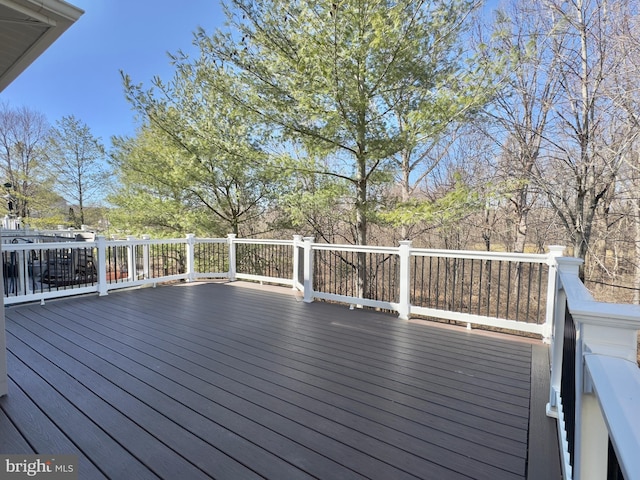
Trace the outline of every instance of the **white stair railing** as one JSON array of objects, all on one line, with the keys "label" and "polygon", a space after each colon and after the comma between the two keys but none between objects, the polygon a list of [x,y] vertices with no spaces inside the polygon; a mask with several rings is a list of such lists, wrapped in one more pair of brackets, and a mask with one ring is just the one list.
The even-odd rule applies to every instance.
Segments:
[{"label": "white stair railing", "polygon": [[552,363],[550,401],[547,407],[548,415],[557,418],[564,479],[585,480],[615,478],[618,471],[628,480],[640,480],[640,370],[637,363],[637,345],[640,328],[640,306],[596,302],[578,277],[578,270],[582,261],[570,258],[558,258],[558,294],[556,298],[554,331],[552,343]]}]

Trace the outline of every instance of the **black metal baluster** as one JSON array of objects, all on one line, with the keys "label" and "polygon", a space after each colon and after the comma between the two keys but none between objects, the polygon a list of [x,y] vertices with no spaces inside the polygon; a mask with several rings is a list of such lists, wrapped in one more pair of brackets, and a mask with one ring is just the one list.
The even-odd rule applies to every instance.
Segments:
[{"label": "black metal baluster", "polygon": [[413,256],[413,271],[411,277],[411,287],[412,285],[411,291],[411,295],[410,302],[413,303],[417,303],[416,299],[416,295],[417,273],[417,256]]},{"label": "black metal baluster", "polygon": [[435,308],[437,309],[439,306],[439,295],[440,275],[440,257],[435,258],[437,262],[436,271],[436,301]]},{"label": "black metal baluster", "polygon": [[432,279],[432,263],[433,257],[429,257],[429,261],[428,282],[428,290],[427,307],[431,307],[433,303],[432,298],[431,277]]},{"label": "black metal baluster", "polygon": [[573,467],[574,456],[575,434],[575,401],[576,397],[575,384],[575,366],[576,344],[576,330],[575,325],[567,304],[565,308],[565,319],[563,349],[562,366],[561,389],[562,409],[564,414],[565,426],[567,435],[568,449],[570,457],[570,463]]},{"label": "black metal baluster", "polygon": [[609,437],[608,444],[607,472],[607,480],[625,480],[625,478],[620,465],[614,448],[610,438]]},{"label": "black metal baluster", "polygon": [[[367,273],[365,277],[369,279],[368,284],[370,285],[365,285],[365,292],[363,292],[363,298],[377,298],[378,291],[377,272],[378,266],[372,260],[376,257],[370,251],[367,256]],[[375,264],[375,269],[373,268]]]},{"label": "black metal baluster", "polygon": [[474,259],[471,259],[471,267],[469,290],[469,302],[468,306],[467,311],[470,314],[472,311],[472,298],[474,282],[473,280],[474,278]]},{"label": "black metal baluster", "polygon": [[487,271],[488,269],[488,275],[487,296],[487,314],[485,315],[489,316],[490,314],[490,301],[491,297],[492,275],[492,269],[493,265],[491,260],[488,260]]},{"label": "black metal baluster", "polygon": [[516,267],[516,282],[517,280],[516,289],[516,311],[515,320],[519,320],[520,310],[520,304],[521,288],[523,279],[522,270],[522,263],[517,262]]},{"label": "black metal baluster", "polygon": [[477,314],[480,315],[481,311],[481,305],[482,301],[481,301],[483,289],[482,290],[483,270],[484,266],[484,262],[481,258],[480,261],[479,283],[478,294],[478,305]]},{"label": "black metal baluster", "polygon": [[458,307],[458,312],[463,312],[464,297],[465,275],[465,266],[466,262],[464,258],[461,261],[461,272],[460,276],[461,280],[460,285],[461,289],[460,294],[460,299]]},{"label": "black metal baluster", "polygon": [[[528,265],[527,288],[526,292],[531,292],[532,282],[532,274],[534,267],[535,264],[530,264]],[[525,317],[527,322],[530,322],[530,307],[531,295],[527,295],[526,306],[526,310]]]},{"label": "black metal baluster", "polygon": [[541,299],[542,279],[542,275],[543,265],[539,263],[538,274],[538,292],[537,313],[537,324],[541,324]]},{"label": "black metal baluster", "polygon": [[448,309],[447,300],[448,286],[449,282],[450,270],[451,260],[447,258],[443,258],[444,267],[445,271],[444,286],[443,305],[443,309],[447,310]]},{"label": "black metal baluster", "polygon": [[508,278],[507,283],[508,281],[507,290],[507,309],[505,317],[505,318],[509,318],[508,312],[509,314],[509,310],[511,299],[511,294],[512,290],[511,279],[512,275],[511,274],[511,266],[512,265],[508,264],[509,269],[508,270]]},{"label": "black metal baluster", "polygon": [[329,278],[332,278],[333,282],[333,288],[331,289],[331,293],[336,293],[340,295],[344,293],[344,288],[342,280],[341,282],[342,274],[342,266],[340,261],[339,263],[340,257],[337,252],[327,250],[327,254],[329,257],[329,262],[333,263],[333,268],[329,268]]},{"label": "black metal baluster", "polygon": [[[458,258],[454,258],[448,261],[450,262],[452,270],[451,273],[451,299],[447,306],[447,310],[454,310],[456,303],[456,285],[458,278]],[[451,307],[448,306],[451,305]]]},{"label": "black metal baluster", "polygon": [[[502,287],[501,282],[502,278],[502,261],[498,261],[498,273],[497,288],[496,311],[496,318],[500,318],[500,300]],[[509,308],[508,301],[509,301],[508,292],[507,293],[507,303],[506,314],[505,318],[509,317],[508,316],[508,312]]]}]

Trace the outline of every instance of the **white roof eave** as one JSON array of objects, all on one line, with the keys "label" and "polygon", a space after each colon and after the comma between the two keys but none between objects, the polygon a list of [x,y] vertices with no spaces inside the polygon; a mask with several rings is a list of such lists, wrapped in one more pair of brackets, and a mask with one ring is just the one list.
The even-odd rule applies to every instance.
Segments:
[{"label": "white roof eave", "polygon": [[11,33],[1,40],[0,52],[0,92],[14,80],[49,47],[82,15],[84,11],[66,2],[59,0],[0,0],[0,6],[3,12],[9,12],[9,16],[4,15],[0,16],[0,23],[6,23],[5,31],[11,29]]}]

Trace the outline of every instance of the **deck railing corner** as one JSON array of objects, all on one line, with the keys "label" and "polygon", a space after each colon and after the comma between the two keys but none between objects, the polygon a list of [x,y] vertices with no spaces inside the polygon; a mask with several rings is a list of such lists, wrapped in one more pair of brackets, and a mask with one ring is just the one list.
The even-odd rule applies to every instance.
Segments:
[{"label": "deck railing corner", "polygon": [[544,343],[551,344],[554,327],[554,320],[556,317],[558,288],[557,283],[557,275],[558,263],[563,258],[563,253],[566,247],[559,245],[551,245],[547,247],[549,251],[547,263],[549,270],[548,277],[546,313],[542,335]]}]

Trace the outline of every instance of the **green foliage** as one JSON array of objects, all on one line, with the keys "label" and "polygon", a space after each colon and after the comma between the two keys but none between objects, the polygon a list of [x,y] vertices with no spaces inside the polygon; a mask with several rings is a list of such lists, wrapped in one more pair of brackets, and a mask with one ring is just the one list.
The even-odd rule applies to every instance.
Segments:
[{"label": "green foliage", "polygon": [[135,139],[118,139],[115,144],[114,163],[121,170],[120,187],[109,199],[123,211],[114,215],[114,222],[124,226],[125,214],[142,205],[148,205],[145,214],[136,216],[141,229],[155,227],[184,233],[185,227],[190,232],[205,232],[209,234],[247,234],[259,221],[272,202],[281,184],[281,171],[275,168],[260,146],[264,133],[248,113],[240,110],[213,86],[225,84],[227,88],[233,88],[230,77],[207,62],[188,63],[187,59],[175,57],[177,70],[173,81],[167,84],[155,79],[153,88],[146,91],[139,85],[132,84],[128,77],[124,77],[127,97],[147,121]]},{"label": "green foliage", "polygon": [[[222,228],[232,232],[255,231],[256,224],[305,225],[313,234],[331,236],[339,228],[346,240],[366,244],[368,222],[380,220],[380,201],[394,180],[396,164],[392,158],[399,152],[416,149],[421,141],[442,135],[447,125],[461,120],[479,103],[479,83],[459,40],[467,18],[476,3],[469,0],[297,0],[229,0],[226,9],[229,29],[209,35],[200,29],[195,38],[201,54],[195,59],[180,53],[171,57],[177,73],[169,83],[156,78],[149,90],[124,76],[126,95],[145,122],[136,139],[117,142],[113,161],[121,169],[120,190],[109,198],[122,210],[112,216],[121,225],[126,217],[119,214],[146,205],[146,215],[137,214],[138,223],[173,229],[185,228],[185,222],[198,227]],[[274,218],[275,211],[284,211],[288,219]],[[179,214],[180,206],[186,213],[183,220]]]},{"label": "green foliage", "polygon": [[382,218],[396,226],[410,225],[420,222],[424,222],[438,228],[450,225],[460,221],[471,214],[482,210],[489,199],[484,196],[476,189],[464,183],[458,173],[454,178],[454,183],[451,188],[433,200],[425,200],[413,199],[407,202],[401,202],[393,209],[381,214]]},{"label": "green foliage", "polygon": [[189,199],[188,182],[182,169],[187,163],[179,150],[161,142],[163,137],[156,138],[157,131],[151,128],[141,130],[135,139],[114,138],[113,164],[117,167],[119,174],[117,185],[107,199],[116,206],[109,215],[109,221],[114,229],[127,233],[165,236],[188,233],[209,234],[213,233],[222,234],[224,229],[214,224],[202,210],[202,206]]},{"label": "green foliage", "polygon": [[291,223],[291,227],[305,235],[312,235],[319,240],[342,243],[350,240],[344,238],[344,233],[349,231],[354,222],[352,185],[348,181],[330,178],[325,175],[295,172],[292,177],[295,186],[285,195],[281,199],[284,210]]},{"label": "green foliage", "polygon": [[57,228],[58,225],[75,226],[68,223],[66,216],[68,209],[65,199],[56,193],[52,180],[44,179],[33,186],[33,195],[30,200],[29,204],[30,208],[30,215],[25,219],[25,223],[34,228]]},{"label": "green foliage", "polygon": [[[459,0],[422,1],[408,0],[302,0],[294,2],[287,0],[232,0],[227,7],[231,31],[219,31],[210,36],[201,30],[197,37],[202,54],[201,61],[214,65],[233,76],[234,82],[228,84],[202,79],[268,128],[273,144],[296,146],[307,153],[299,159],[298,169],[352,184],[350,203],[355,213],[355,241],[366,244],[367,220],[375,209],[371,204],[372,178],[381,170],[386,170],[392,156],[407,146],[408,139],[394,112],[400,108],[422,128],[439,123],[460,109],[450,104],[461,102],[454,93],[459,60],[458,51],[441,48],[450,32],[458,32],[457,27],[471,8],[471,2]],[[318,157],[322,159],[322,169],[316,169]]]}]

